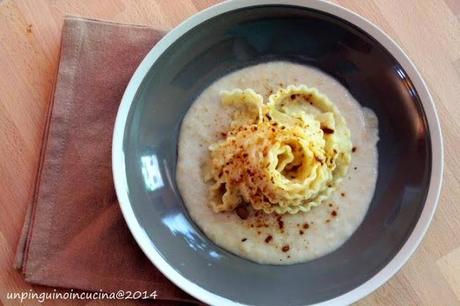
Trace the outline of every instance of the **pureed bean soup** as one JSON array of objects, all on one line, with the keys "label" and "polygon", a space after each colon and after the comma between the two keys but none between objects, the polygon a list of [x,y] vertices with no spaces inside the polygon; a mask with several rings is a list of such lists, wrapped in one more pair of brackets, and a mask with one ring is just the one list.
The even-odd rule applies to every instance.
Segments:
[{"label": "pureed bean soup", "polygon": [[[348,91],[333,78],[314,68],[287,62],[269,62],[245,68],[227,75],[210,85],[195,101],[183,120],[179,141],[176,180],[184,202],[192,218],[209,238],[221,247],[242,257],[264,264],[289,264],[307,261],[334,251],[347,240],[363,220],[374,192],[377,175],[377,159],[378,124],[376,116],[371,110],[361,107]],[[245,120],[258,120],[258,127],[264,126],[266,118],[258,118],[251,104],[264,103],[259,109],[266,109],[271,96],[288,89],[301,90],[302,86],[316,90],[327,99],[344,119],[351,135],[350,148],[344,139],[339,140],[339,147],[349,151],[350,159],[337,159],[338,166],[346,162],[346,169],[337,182],[331,180],[318,190],[301,190],[305,196],[313,195],[302,202],[297,192],[297,200],[304,208],[285,211],[270,210],[270,205],[262,209],[246,196],[247,203],[241,193],[245,190],[241,184],[233,189],[234,198],[226,196],[229,207],[220,210],[215,202],[227,191],[211,190],[222,173],[210,180],[208,167],[212,156],[216,162],[216,154],[232,154],[231,149],[216,153],[216,148],[231,140],[229,132],[234,126],[251,127]],[[328,119],[316,114],[309,103],[303,103],[293,95],[289,95],[297,105],[287,110],[295,117],[296,111],[306,113],[304,121],[306,142],[311,138],[311,147],[321,143],[321,138],[314,142],[313,138],[320,134],[326,139],[335,129],[326,126]],[[306,171],[307,167],[296,165],[290,167],[288,162],[295,163],[291,146],[285,156],[282,152],[275,158],[278,164],[284,163],[277,170],[275,178],[280,177],[281,191],[291,185],[281,185],[285,180],[283,175],[292,180],[295,188],[303,177],[296,177],[292,169],[300,168]],[[250,101],[245,107],[237,106],[241,102],[225,103],[225,95],[231,99],[257,98],[258,103]],[[248,164],[243,162],[235,170],[242,169],[241,174],[246,175],[253,173],[244,167]],[[310,119],[310,113],[322,120],[320,126]],[[331,159],[326,154],[323,161],[315,155],[319,166]],[[275,134],[282,129],[277,125],[270,133]],[[322,176],[328,178],[329,173],[323,172]],[[309,130],[313,124],[318,125],[315,129]],[[316,173],[310,179],[318,180]],[[252,164],[257,164],[258,159],[253,159]],[[245,137],[249,139],[253,134],[249,133]],[[273,199],[265,199],[270,204]],[[278,147],[272,149],[281,152]],[[331,152],[338,155],[343,152]],[[276,203],[272,203],[273,207],[278,207]],[[222,169],[229,169],[223,164]],[[307,205],[310,201],[315,205]],[[319,127],[323,132],[317,132]]]}]

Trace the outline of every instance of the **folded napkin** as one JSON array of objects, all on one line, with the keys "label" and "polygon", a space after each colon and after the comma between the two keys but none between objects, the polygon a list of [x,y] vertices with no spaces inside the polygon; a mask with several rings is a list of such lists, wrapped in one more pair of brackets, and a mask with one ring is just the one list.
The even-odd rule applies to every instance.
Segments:
[{"label": "folded napkin", "polygon": [[149,27],[117,24],[72,17],[67,17],[63,25],[60,59],[53,95],[50,100],[47,124],[45,129],[39,169],[37,174],[33,202],[28,209],[21,239],[17,251],[16,266],[23,271],[26,281],[36,284],[96,291],[138,290],[151,292],[156,289],[158,299],[169,300],[198,303],[166,279],[144,255],[135,243],[121,215],[113,185],[111,167],[111,141],[116,112],[124,90],[131,76],[144,56],[161,37],[162,33]]}]

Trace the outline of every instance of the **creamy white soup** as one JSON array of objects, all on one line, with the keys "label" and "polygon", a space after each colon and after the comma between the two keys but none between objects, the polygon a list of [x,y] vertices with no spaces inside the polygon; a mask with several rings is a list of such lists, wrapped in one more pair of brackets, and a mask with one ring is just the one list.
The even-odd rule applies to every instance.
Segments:
[{"label": "creamy white soup", "polygon": [[[203,91],[190,108],[182,123],[179,142],[176,180],[182,197],[191,217],[209,238],[223,248],[237,255],[262,264],[289,264],[308,261],[324,255],[337,249],[349,238],[361,223],[367,211],[374,192],[377,175],[377,160],[378,122],[375,114],[370,110],[361,106],[341,84],[330,76],[312,67],[286,62],[268,62],[239,70],[229,74],[216,81]],[[260,211],[242,214],[235,211],[215,212],[210,205],[209,187],[211,183],[204,181],[203,168],[210,157],[210,145],[222,140],[222,136],[228,131],[234,109],[221,103],[222,92],[237,89],[252,89],[267,101],[271,94],[289,85],[297,86],[304,85],[316,89],[333,103],[345,120],[351,135],[351,160],[346,173],[332,193],[318,205],[305,212],[279,214]]]}]

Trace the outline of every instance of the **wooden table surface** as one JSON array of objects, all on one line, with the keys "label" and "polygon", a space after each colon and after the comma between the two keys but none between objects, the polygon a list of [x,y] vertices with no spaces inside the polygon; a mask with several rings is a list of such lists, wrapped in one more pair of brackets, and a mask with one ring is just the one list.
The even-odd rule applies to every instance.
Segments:
[{"label": "wooden table surface", "polygon": [[[26,284],[20,273],[12,268],[14,254],[26,207],[30,203],[34,176],[37,165],[46,110],[58,59],[60,32],[64,15],[75,15],[128,23],[148,25],[164,30],[170,29],[189,16],[218,1],[212,0],[149,0],[141,1],[107,0],[0,0],[0,302],[8,305],[13,302],[6,299],[6,293],[34,290],[40,292],[51,289]],[[357,304],[362,305],[460,305],[460,205],[460,131],[460,0],[336,0],[335,2],[365,17],[377,25],[393,38],[405,51],[413,61],[427,83],[432,94],[441,120],[445,147],[445,170],[443,187],[438,209],[427,235],[413,256],[397,275],[376,291]],[[96,301],[78,302],[78,304],[101,303]],[[39,304],[35,300],[25,304]],[[59,304],[55,301],[46,304]]]}]

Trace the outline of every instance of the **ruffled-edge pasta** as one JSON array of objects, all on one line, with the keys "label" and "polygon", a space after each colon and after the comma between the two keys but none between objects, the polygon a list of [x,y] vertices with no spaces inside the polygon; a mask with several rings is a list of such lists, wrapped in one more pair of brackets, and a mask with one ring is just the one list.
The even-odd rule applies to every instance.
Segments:
[{"label": "ruffled-edge pasta", "polygon": [[263,97],[251,89],[226,91],[221,92],[221,101],[226,106],[234,108],[231,124],[223,139],[209,146],[210,158],[205,168],[205,180],[210,182],[210,205],[215,212],[231,211],[246,202],[256,210],[277,214],[305,212],[318,205],[329,197],[346,173],[351,160],[351,137],[345,121],[334,104],[330,100],[315,89],[302,85],[282,88],[268,97],[268,103],[264,104]]}]

